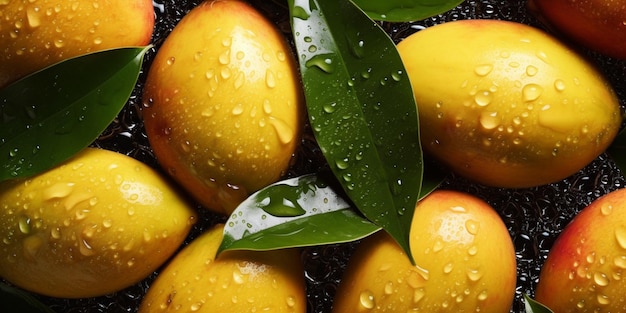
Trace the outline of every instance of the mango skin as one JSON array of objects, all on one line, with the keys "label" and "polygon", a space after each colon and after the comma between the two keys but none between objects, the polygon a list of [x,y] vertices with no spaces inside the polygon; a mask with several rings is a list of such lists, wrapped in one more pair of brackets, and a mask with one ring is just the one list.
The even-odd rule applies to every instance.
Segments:
[{"label": "mango skin", "polygon": [[66,59],[91,52],[125,46],[141,46],[149,43],[154,29],[154,8],[150,0],[12,0],[8,1],[0,1],[0,88],[29,74]]},{"label": "mango skin", "polygon": [[410,234],[410,246],[416,265],[412,265],[404,252],[387,233],[379,232],[361,242],[349,262],[336,294],[332,313],[383,312],[478,312],[501,313],[509,312],[515,295],[516,277],[516,264],[514,247],[506,227],[496,212],[484,201],[465,193],[447,190],[436,190],[418,203],[412,222]]},{"label": "mango skin", "polygon": [[196,219],[196,214],[163,177],[144,164],[123,154],[94,148],[88,148],[68,161],[46,172],[28,179],[11,180],[0,183],[0,270],[0,276],[12,283],[30,291],[53,297],[74,298],[94,297],[111,293],[132,285],[148,276],[168,259],[180,246]]},{"label": "mango skin", "polygon": [[139,313],[174,312],[199,312],[204,313],[247,312],[306,313],[306,299],[303,268],[298,250],[294,249],[267,251],[223,251],[216,259],[216,253],[223,236],[223,224],[217,224],[194,240],[180,252],[176,256],[159,275],[146,294],[139,309]]},{"label": "mango skin", "polygon": [[406,38],[397,46],[412,84],[419,113],[423,149],[460,175],[485,185],[509,188],[525,188],[551,183],[564,179],[587,165],[606,149],[616,136],[621,122],[619,100],[604,77],[588,62],[554,38],[539,30],[523,24],[493,20],[461,20],[442,24],[422,30]]},{"label": "mango skin", "polygon": [[578,313],[589,312],[624,312],[626,305],[626,283],[623,278],[626,273],[626,211],[626,189],[618,189],[596,200],[577,214],[561,233],[554,243],[542,268],[535,292],[535,299],[557,312],[561,313],[574,312]]},{"label": "mango skin", "polygon": [[528,6],[546,23],[583,46],[615,58],[626,59],[626,5],[625,1],[605,0],[528,0]]},{"label": "mango skin", "polygon": [[148,74],[143,97],[144,105],[143,116],[149,141],[161,166],[198,201],[210,210],[227,215],[251,193],[278,180],[288,168],[299,142],[304,106],[297,66],[283,35],[260,13],[243,1],[205,1],[190,11],[178,24],[159,49]]}]

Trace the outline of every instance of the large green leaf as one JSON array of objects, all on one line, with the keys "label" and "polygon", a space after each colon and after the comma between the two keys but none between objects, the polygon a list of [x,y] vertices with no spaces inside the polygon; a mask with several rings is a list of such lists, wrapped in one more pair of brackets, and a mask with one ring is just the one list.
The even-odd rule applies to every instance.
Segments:
[{"label": "large green leaf", "polygon": [[420,20],[443,13],[461,4],[464,0],[351,0],[368,14],[372,19],[384,21],[397,22],[407,22]]},{"label": "large green leaf", "polygon": [[0,129],[0,180],[30,176],[48,169],[70,157],[94,141],[118,114],[128,99],[137,81],[146,47],[134,47],[109,50],[89,54],[66,60],[30,75],[0,90],[0,118],[2,122]]},{"label": "large green leaf", "polygon": [[0,283],[0,302],[5,311],[4,312],[35,313],[54,313],[54,311],[47,307],[32,296],[31,294],[3,283]]},{"label": "large green leaf", "polygon": [[267,250],[284,248],[348,242],[363,238],[381,229],[359,215],[355,211],[334,188],[327,183],[328,179],[320,175],[310,174],[273,184],[255,193],[239,205],[227,221],[224,230],[224,237],[218,251],[239,249],[256,250]]},{"label": "large green leaf", "polygon": [[295,42],[298,53],[310,121],[317,141],[324,155],[348,196],[368,219],[385,229],[405,251],[409,252],[409,234],[412,215],[420,191],[423,167],[418,125],[417,109],[409,80],[394,44],[381,28],[349,0],[289,0]]}]

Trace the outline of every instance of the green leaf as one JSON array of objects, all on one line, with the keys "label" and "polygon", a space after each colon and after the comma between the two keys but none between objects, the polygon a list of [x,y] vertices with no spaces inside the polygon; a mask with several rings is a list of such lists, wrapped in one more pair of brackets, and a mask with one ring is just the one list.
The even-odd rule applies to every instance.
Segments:
[{"label": "green leaf", "polygon": [[409,255],[409,234],[412,215],[421,188],[422,170],[422,155],[419,137],[417,110],[412,89],[401,60],[393,42],[381,28],[349,0],[289,0],[293,32],[298,54],[309,116],[315,137],[333,172],[356,207],[371,221],[385,229]]},{"label": "green leaf", "polygon": [[525,309],[526,313],[554,313],[553,311],[548,308],[544,305],[536,301],[531,298],[526,294],[524,294],[525,305]]},{"label": "green leaf", "polygon": [[607,154],[613,159],[623,175],[626,175],[626,128],[619,133],[607,150]]},{"label": "green leaf", "polygon": [[54,311],[47,307],[32,296],[31,294],[3,283],[0,283],[0,302],[4,308],[16,313],[54,313]]},{"label": "green leaf", "polygon": [[269,186],[253,194],[238,206],[226,223],[224,230],[224,237],[218,251],[242,249],[253,250],[268,250],[285,248],[349,242],[363,238],[381,229],[359,215],[355,211],[334,188],[327,183],[328,179],[316,174],[309,174],[303,176],[279,182]]},{"label": "green leaf", "polygon": [[109,50],[89,54],[66,60],[32,74],[0,90],[0,119],[2,123],[0,129],[0,181],[13,178],[32,176],[46,170],[64,161],[93,142],[118,114],[127,101],[137,81],[144,55],[149,47],[134,47]]},{"label": "green leaf", "polygon": [[406,22],[422,20],[445,12],[454,8],[463,2],[463,0],[376,0],[353,0],[357,5],[369,15],[372,19],[377,20],[393,22]]}]

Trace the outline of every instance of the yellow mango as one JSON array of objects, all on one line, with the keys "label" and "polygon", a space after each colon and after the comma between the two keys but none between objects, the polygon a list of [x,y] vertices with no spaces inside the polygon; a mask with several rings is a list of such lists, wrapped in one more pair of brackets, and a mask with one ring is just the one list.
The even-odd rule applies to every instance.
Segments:
[{"label": "yellow mango", "polygon": [[139,46],[148,44],[152,36],[154,25],[154,8],[151,0],[11,0],[9,1],[0,1],[0,88],[24,76],[66,59],[91,52],[125,46]]},{"label": "yellow mango", "polygon": [[461,20],[442,24],[419,31],[400,42],[397,46],[412,84],[418,108],[422,142],[425,151],[461,175],[481,184],[510,188],[530,187],[559,181],[575,173],[590,163],[608,147],[615,137],[622,121],[618,99],[607,81],[593,65],[556,39],[537,29],[520,23],[492,20]]},{"label": "yellow mango", "polygon": [[412,264],[400,246],[386,232],[379,232],[361,242],[351,258],[338,288],[333,305],[333,313],[386,312],[427,312],[431,313],[464,312],[509,313],[514,298],[516,282],[516,263],[514,246],[506,227],[494,209],[483,201],[466,193],[447,190],[436,190],[417,204],[410,229],[410,248],[416,264]]},{"label": "yellow mango", "polygon": [[218,224],[195,239],[180,252],[176,256],[159,275],[146,294],[139,309],[139,313],[174,312],[197,312],[202,313],[245,312],[302,313],[306,312],[306,298],[304,282],[304,272],[298,249],[289,249],[269,251],[225,251],[216,258],[216,253],[223,236],[223,224]]},{"label": "yellow mango", "polygon": [[282,33],[258,11],[243,1],[205,1],[190,11],[173,30],[160,48],[150,68],[145,87],[143,116],[149,141],[161,166],[197,200],[206,207],[218,213],[228,214],[251,193],[278,180],[289,166],[298,144],[302,127],[303,99],[296,63]]},{"label": "yellow mango", "polygon": [[623,216],[626,212],[626,189],[621,188],[594,201],[579,213],[574,218],[557,237],[541,270],[535,293],[536,300],[546,305],[555,312],[562,313],[623,312],[626,307],[626,284],[623,277],[626,270],[626,220]]},{"label": "yellow mango", "polygon": [[93,148],[88,148],[66,162],[48,171],[30,178],[5,181],[0,184],[0,276],[18,286],[33,292],[55,297],[78,298],[99,296],[123,289],[145,278],[165,262],[180,246],[196,219],[196,213],[157,172],[137,160],[119,153]]}]

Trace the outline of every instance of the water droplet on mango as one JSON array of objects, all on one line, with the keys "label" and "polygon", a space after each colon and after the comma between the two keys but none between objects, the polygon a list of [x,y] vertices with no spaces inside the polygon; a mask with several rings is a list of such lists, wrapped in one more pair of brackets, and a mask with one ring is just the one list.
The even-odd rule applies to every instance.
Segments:
[{"label": "water droplet on mango", "polygon": [[493,69],[493,65],[489,64],[483,64],[476,67],[475,66],[474,73],[477,75],[483,77],[483,76],[487,76]]},{"label": "water droplet on mango", "polygon": [[366,291],[361,292],[359,299],[359,303],[363,308],[368,309],[373,309],[375,306],[375,301],[374,294],[370,291],[368,290],[364,290]]},{"label": "water droplet on mango", "polygon": [[536,84],[527,84],[523,86],[522,91],[522,99],[527,102],[533,101],[538,99],[541,95],[543,91],[542,87]]}]

